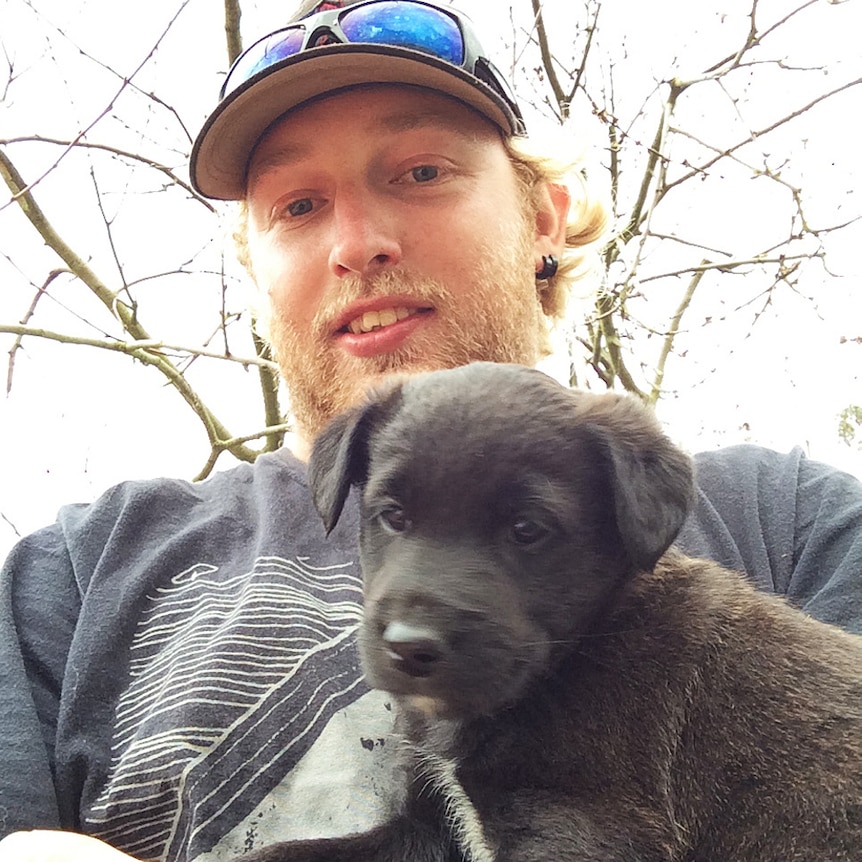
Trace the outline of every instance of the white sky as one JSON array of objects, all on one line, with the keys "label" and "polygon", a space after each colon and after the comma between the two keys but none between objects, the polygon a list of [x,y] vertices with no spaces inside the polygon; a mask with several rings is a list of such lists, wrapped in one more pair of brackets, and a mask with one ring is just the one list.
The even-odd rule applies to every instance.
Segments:
[{"label": "white sky", "polygon": [[[859,376],[862,328],[859,251],[862,233],[857,226],[827,240],[830,269],[843,277],[829,280],[810,265],[796,290],[780,290],[752,330],[751,279],[725,277],[704,282],[687,320],[690,330],[668,367],[661,414],[672,436],[691,450],[749,440],[785,450],[798,443],[815,456],[862,476],[862,454],[837,440],[837,414],[850,403],[862,403]],[[153,0],[149,3],[0,0],[0,39],[12,72],[0,103],[0,138],[30,135],[70,137],[96,121],[88,140],[139,151],[171,165],[185,178],[188,142],[213,104],[224,69],[222,5],[204,0]],[[16,358],[12,392],[0,402],[0,557],[20,535],[52,521],[60,504],[90,500],[116,481],[156,475],[193,476],[209,454],[203,433],[177,394],[165,388],[159,375],[116,354],[28,339]],[[150,171],[97,155],[72,153],[38,185],[36,196],[59,232],[112,285],[148,278],[138,289],[142,316],[154,336],[198,344],[216,331],[220,307],[221,227],[205,207],[176,188],[165,191]],[[734,141],[743,126],[758,128],[821,90],[862,74],[858,35],[862,30],[862,1],[818,2],[811,15],[789,25],[785,42],[765,46],[797,65],[829,65],[816,74],[756,67],[732,95],[713,84],[680,105],[678,122],[692,124],[712,140]],[[619,116],[633,118],[662,78],[695,74],[733,48],[748,25],[746,3],[605,0],[600,23],[601,43],[617,51],[614,85]],[[857,119],[862,89],[856,88],[745,155],[778,170],[808,193],[808,218],[819,227],[860,213]],[[655,215],[663,232],[677,231],[738,255],[762,249],[786,230],[786,197],[776,184],[727,168]],[[13,205],[0,210],[0,324],[20,321],[46,274],[61,265]],[[249,372],[223,363],[197,361],[192,373],[205,398],[235,434],[251,433],[261,424]],[[116,332],[108,315],[68,276],[59,277],[31,323],[98,337],[100,331]],[[51,167],[60,151],[49,144],[13,144],[6,151],[30,181]],[[511,44],[512,20],[498,0],[460,4],[500,40]],[[281,24],[282,2],[260,2],[245,7],[243,26],[246,42]],[[636,313],[657,319],[677,302],[683,279],[649,285]],[[546,5],[553,36],[572,34],[584,21],[583,6],[573,0],[550,0]],[[530,98],[523,32],[529,23],[518,19],[515,42],[497,62],[515,61],[522,100]],[[651,250],[641,276],[674,270],[679,247],[669,242]],[[227,256],[230,308],[242,307],[237,268]],[[657,356],[658,338],[639,340],[635,354],[649,365]],[[233,353],[249,356],[251,349],[241,324],[231,330]],[[759,5],[762,20],[773,20],[793,5],[777,0]],[[601,144],[604,127],[577,112],[579,128]],[[99,178],[113,249],[96,201],[90,170]],[[562,63],[572,65],[571,36],[553,43]],[[151,58],[152,45],[182,7],[176,22]],[[628,132],[648,140],[653,126],[634,123]],[[133,79],[138,90],[123,89],[112,68]],[[182,264],[189,274],[152,279]],[[0,334],[0,355],[5,359],[13,339]],[[86,322],[75,319],[62,305],[84,315]],[[621,193],[632,200],[633,183]]]}]

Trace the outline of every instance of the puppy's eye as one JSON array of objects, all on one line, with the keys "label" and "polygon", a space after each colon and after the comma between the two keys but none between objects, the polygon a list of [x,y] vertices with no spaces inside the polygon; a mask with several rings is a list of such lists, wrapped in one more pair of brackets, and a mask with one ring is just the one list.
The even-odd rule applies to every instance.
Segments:
[{"label": "puppy's eye", "polygon": [[524,518],[519,518],[510,526],[510,537],[516,544],[523,545],[530,545],[535,544],[545,538],[549,532],[547,528],[537,522]]},{"label": "puppy's eye", "polygon": [[403,510],[399,508],[393,507],[382,511],[379,516],[380,519],[386,528],[394,532],[401,533],[407,530],[409,526],[409,522]]}]

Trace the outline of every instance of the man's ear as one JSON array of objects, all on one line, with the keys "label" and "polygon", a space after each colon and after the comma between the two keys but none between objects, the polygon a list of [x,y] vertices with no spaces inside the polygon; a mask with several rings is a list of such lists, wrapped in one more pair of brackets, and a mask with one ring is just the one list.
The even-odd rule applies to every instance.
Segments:
[{"label": "man's ear", "polygon": [[536,202],[535,259],[537,263],[545,256],[550,255],[561,256],[565,248],[567,224],[571,200],[570,192],[566,186],[553,183],[544,183],[536,192]]}]

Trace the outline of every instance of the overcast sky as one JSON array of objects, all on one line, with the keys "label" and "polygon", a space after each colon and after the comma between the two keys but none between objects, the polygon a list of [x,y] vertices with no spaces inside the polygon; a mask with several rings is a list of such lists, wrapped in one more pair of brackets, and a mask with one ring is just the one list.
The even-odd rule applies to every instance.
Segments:
[{"label": "overcast sky", "polygon": [[[796,288],[777,291],[766,308],[753,301],[743,279],[716,281],[692,309],[686,337],[667,368],[668,393],[658,409],[672,436],[692,451],[749,440],[785,450],[795,445],[862,477],[862,454],[838,441],[838,412],[851,403],[862,404],[859,225],[825,239],[832,279],[812,265]],[[109,0],[3,0],[0,38],[8,71],[0,111],[0,138],[37,135],[67,139],[88,128],[87,140],[147,154],[185,177],[189,141],[211,108],[225,69],[222,21],[212,0],[154,0],[144,5]],[[157,374],[117,354],[29,339],[16,354],[12,391],[0,404],[0,556],[19,536],[53,520],[60,504],[87,501],[122,479],[160,475],[193,476],[209,454],[203,434],[189,410]],[[43,176],[35,195],[62,236],[113,286],[137,281],[145,323],[163,340],[201,344],[218,329],[228,207],[211,210],[145,168],[97,153],[69,153],[50,143],[15,143],[4,148],[28,180]],[[748,27],[747,3],[605,0],[600,18],[601,50],[615,52],[614,88],[620,111],[635,115],[662,79],[698,74],[734,47]],[[680,121],[700,122],[704,135],[726,133],[802,104],[810,93],[862,76],[860,0],[836,4],[818,0],[811,13],[790,24],[773,52],[789,66],[822,67],[818,73],[751,67],[751,83],[732,95],[718,86],[680,107]],[[811,223],[822,226],[860,214],[857,121],[862,88],[857,87],[773,137],[767,164],[807,191]],[[786,231],[786,202],[779,191],[729,170],[710,175],[666,223],[707,237],[712,248],[744,249]],[[0,203],[0,323],[19,322],[50,272],[62,264],[5,196]],[[250,370],[198,359],[192,372],[196,385],[235,434],[252,433],[261,423]],[[114,332],[109,315],[66,274],[54,279],[31,324],[98,337]],[[521,100],[535,99],[526,44],[529,18],[504,14],[505,2],[461,3],[499,42],[498,66],[513,66]],[[283,3],[259,2],[246,5],[242,28],[247,42],[282,23]],[[572,33],[584,23],[583,6],[570,0],[548,0],[552,35]],[[645,317],[675,303],[678,294],[643,284],[649,299],[639,306]],[[578,131],[593,137],[601,161],[604,127],[579,104]],[[242,308],[241,275],[228,254],[224,264],[232,309]],[[759,5],[761,20],[777,20],[796,4],[777,0]],[[231,352],[248,356],[252,349],[242,323],[231,330]],[[646,262],[644,272],[670,271],[672,243]],[[635,352],[648,365],[655,361],[659,338],[639,340]],[[569,38],[553,43],[563,65],[572,66],[576,42]],[[530,110],[532,128],[541,130],[550,110]],[[0,355],[5,359],[13,338],[0,334]]]}]

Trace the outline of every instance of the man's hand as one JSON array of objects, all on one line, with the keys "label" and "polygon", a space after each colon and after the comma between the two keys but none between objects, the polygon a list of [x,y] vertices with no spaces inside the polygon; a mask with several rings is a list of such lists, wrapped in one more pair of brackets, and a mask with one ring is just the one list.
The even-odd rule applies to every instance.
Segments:
[{"label": "man's hand", "polygon": [[75,833],[58,831],[39,830],[35,831],[12,833],[0,842],[0,862],[130,862],[131,857],[95,838]]}]

